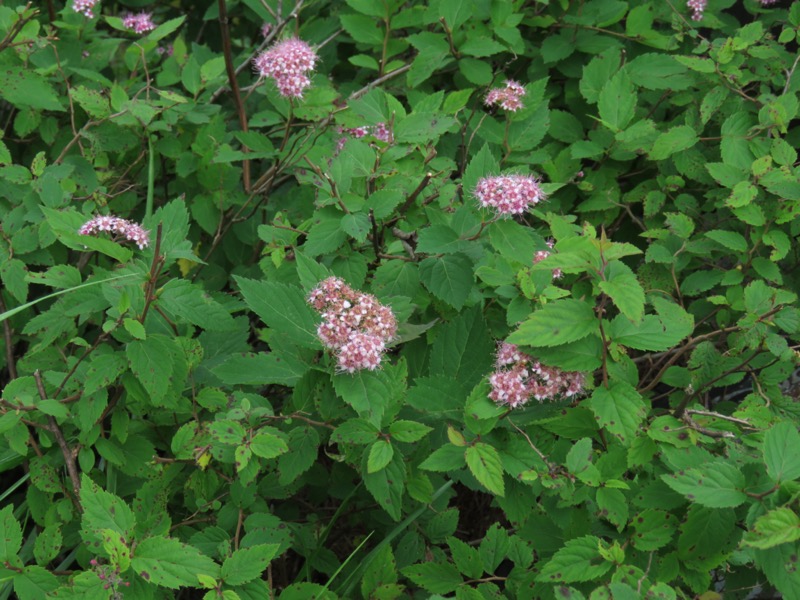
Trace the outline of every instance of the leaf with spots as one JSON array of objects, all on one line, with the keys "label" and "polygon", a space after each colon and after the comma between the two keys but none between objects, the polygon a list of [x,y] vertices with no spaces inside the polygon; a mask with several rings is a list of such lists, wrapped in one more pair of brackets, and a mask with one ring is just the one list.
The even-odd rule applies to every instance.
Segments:
[{"label": "leaf with spots", "polygon": [[599,386],[586,403],[595,415],[600,425],[620,439],[624,445],[629,446],[635,436],[646,413],[646,407],[641,395],[635,388],[626,382],[617,380],[610,383],[609,387]]},{"label": "leaf with spots", "polygon": [[599,550],[601,542],[596,536],[584,536],[567,542],[564,547],[557,551],[547,564],[545,564],[536,580],[542,582],[563,582],[567,583],[589,581],[596,579],[605,574],[611,568],[612,563],[605,561],[602,557]]},{"label": "leaf with spots", "polygon": [[402,454],[398,451],[394,451],[391,461],[382,469],[374,473],[368,473],[368,453],[364,453],[362,468],[362,476],[366,487],[381,506],[395,521],[399,521],[402,514],[402,499],[406,477],[406,468]]},{"label": "leaf with spots", "polygon": [[744,474],[734,465],[722,459],[718,459],[703,464],[697,467],[683,470],[671,475],[661,475],[667,485],[690,500],[704,506],[715,508],[737,507],[747,500],[747,496],[744,491],[746,483]]},{"label": "leaf with spots", "polygon": [[259,577],[279,550],[279,544],[261,544],[238,550],[225,560],[221,569],[221,576],[224,582],[229,585],[241,585]]},{"label": "leaf with spots", "polygon": [[647,509],[633,519],[632,545],[638,550],[647,552],[659,549],[669,543],[677,528],[677,520],[674,515],[663,510],[655,509]]},{"label": "leaf with spots", "polygon": [[210,558],[204,555],[196,548],[183,543],[175,539],[159,536],[154,536],[141,541],[135,548],[132,560],[132,566],[136,573],[145,580],[160,586],[175,589],[185,586],[198,586],[198,574],[210,575],[215,578],[219,576],[219,566]]},{"label": "leaf with spots", "polygon": [[10,503],[0,511],[0,561],[7,561],[15,558],[20,549],[22,541],[22,533],[20,525],[14,517],[13,513],[14,507]]},{"label": "leaf with spots", "polygon": [[85,542],[96,544],[98,548],[103,540],[102,530],[111,530],[130,540],[135,524],[135,518],[132,510],[122,499],[115,495],[99,488],[97,484],[84,474],[81,481],[80,499],[83,507],[81,536]]},{"label": "leaf with spots", "polygon": [[495,448],[483,442],[478,442],[466,450],[465,456],[468,467],[477,480],[491,492],[502,497],[505,493],[502,462],[499,454]]}]

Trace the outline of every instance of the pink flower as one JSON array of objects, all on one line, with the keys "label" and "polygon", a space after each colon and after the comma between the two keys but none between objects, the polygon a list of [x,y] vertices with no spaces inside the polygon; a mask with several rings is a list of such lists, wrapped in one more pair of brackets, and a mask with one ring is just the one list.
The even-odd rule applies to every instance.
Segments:
[{"label": "pink flower", "polygon": [[129,241],[134,242],[141,250],[149,245],[149,232],[136,223],[117,217],[109,215],[110,216],[98,216],[93,218],[80,227],[78,231],[79,235],[95,235],[101,232],[106,232],[119,235]]},{"label": "pink flower", "polygon": [[340,371],[352,373],[357,370],[366,369],[373,370],[379,366],[387,343],[396,336],[397,326],[396,319],[390,308],[380,303],[374,296],[354,290],[338,277],[329,277],[318,284],[309,295],[307,302],[322,315],[323,319],[317,329],[317,335],[325,347],[332,350],[337,358],[337,366]]},{"label": "pink flower", "polygon": [[493,208],[501,215],[514,214],[521,214],[544,199],[545,195],[539,186],[538,180],[532,176],[514,175],[481,178],[478,182],[474,193],[481,206]]},{"label": "pink flower", "polygon": [[381,122],[374,126],[373,131],[373,136],[380,141],[390,143],[392,139],[392,135],[390,130],[386,123]]},{"label": "pink flower", "polygon": [[707,4],[707,0],[687,0],[687,7],[691,9],[693,12],[691,17],[693,21],[698,21],[702,20]]},{"label": "pink flower", "polygon": [[272,25],[271,23],[267,23],[265,22],[261,27],[260,32],[262,37],[267,38],[270,33],[272,29]]},{"label": "pink flower", "polygon": [[778,2],[778,0],[760,0],[761,5],[764,6],[769,6]]},{"label": "pink flower", "polygon": [[297,38],[290,38],[273,45],[270,49],[259,54],[254,60],[254,66],[260,77],[269,77],[274,80],[281,96],[301,98],[304,91],[312,84],[307,74],[314,70],[318,57],[314,50],[305,42]]},{"label": "pink flower", "polygon": [[[537,264],[548,257],[552,254],[550,251],[544,250],[540,250],[535,252],[533,259],[533,264]],[[553,279],[557,279],[561,278],[563,274],[561,268],[553,269],[552,274]],[[553,248],[554,244],[553,240],[547,240],[547,244],[549,248]]]},{"label": "pink flower", "polygon": [[72,9],[76,12],[80,13],[89,18],[93,18],[95,16],[94,11],[95,7],[99,2],[99,0],[73,0]]},{"label": "pink flower", "polygon": [[513,80],[507,80],[504,88],[493,88],[487,95],[485,99],[485,105],[490,106],[499,105],[506,110],[514,112],[524,107],[521,98],[526,95],[525,87]]},{"label": "pink flower", "polygon": [[140,12],[142,13],[136,14],[130,13],[123,18],[123,26],[128,29],[132,30],[138,34],[143,34],[153,30],[157,27],[152,20],[152,13]]},{"label": "pink flower", "polygon": [[578,372],[567,372],[557,368],[543,365],[531,356],[520,351],[518,347],[503,341],[498,347],[495,365],[496,370],[488,377],[491,389],[488,397],[498,404],[514,408],[524,405],[532,399],[539,401],[569,398],[583,393],[585,384],[585,374]]}]

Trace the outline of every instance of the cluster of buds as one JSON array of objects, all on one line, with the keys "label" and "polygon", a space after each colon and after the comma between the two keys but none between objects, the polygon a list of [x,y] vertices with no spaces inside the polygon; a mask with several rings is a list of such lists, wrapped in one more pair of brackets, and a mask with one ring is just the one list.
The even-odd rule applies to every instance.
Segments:
[{"label": "cluster of buds", "polygon": [[687,7],[692,10],[691,20],[698,21],[702,20],[707,4],[707,0],[687,0]]},{"label": "cluster of buds", "polygon": [[259,54],[253,61],[256,71],[260,77],[269,77],[274,80],[280,94],[285,97],[296,98],[301,98],[303,93],[312,83],[306,73],[314,70],[318,57],[316,53],[309,44],[297,38],[290,38],[275,44],[265,51]]},{"label": "cluster of buds", "polygon": [[130,582],[122,579],[120,571],[114,568],[110,565],[105,565],[101,564],[95,559],[91,559],[90,564],[97,573],[99,580],[104,581],[103,590],[113,590],[113,595],[111,596],[114,600],[123,598],[123,594],[116,589],[119,587],[130,587]]},{"label": "cluster of buds", "polygon": [[[547,250],[540,250],[535,252],[533,259],[533,263],[534,265],[542,261],[548,257],[553,253]],[[552,270],[552,278],[557,279],[561,278],[563,274],[561,268],[557,268]],[[554,246],[554,240],[547,240],[546,243],[551,250]]]},{"label": "cluster of buds", "polygon": [[156,29],[156,25],[152,20],[152,13],[142,12],[136,14],[130,13],[123,18],[123,26],[128,29],[133,31],[138,34],[143,34]]},{"label": "cluster of buds", "polygon": [[369,135],[378,140],[387,143],[392,142],[392,135],[390,130],[386,123],[382,122],[374,126],[361,126],[353,128],[347,128],[341,127],[337,129],[338,133],[345,135],[337,140],[335,155],[341,152],[349,138],[347,136],[357,139],[363,138]]},{"label": "cluster of buds", "polygon": [[396,335],[397,323],[394,315],[390,308],[380,303],[374,296],[354,290],[338,277],[329,277],[318,284],[311,292],[307,302],[322,315],[323,320],[317,329],[317,334],[324,346],[332,350],[336,356],[338,369],[343,372],[351,373],[364,369],[373,370],[379,367],[388,342]]},{"label": "cluster of buds", "polygon": [[88,18],[94,18],[95,15],[94,12],[96,6],[99,2],[99,0],[73,0],[72,7],[74,11],[84,15]]},{"label": "cluster of buds", "polygon": [[149,245],[149,232],[136,223],[125,219],[109,215],[110,216],[97,216],[88,221],[78,229],[79,235],[95,235],[102,232],[106,232],[118,235],[129,241],[134,242],[141,250]]},{"label": "cluster of buds", "polygon": [[524,107],[521,98],[526,95],[526,89],[519,83],[509,79],[502,88],[494,88],[490,90],[485,99],[486,106],[494,106],[498,105],[502,108],[509,111],[514,112]]},{"label": "cluster of buds", "polygon": [[533,206],[545,199],[545,195],[540,187],[539,182],[535,177],[516,174],[481,178],[478,182],[474,193],[481,206],[495,209],[499,215],[510,215],[524,213],[528,208]]},{"label": "cluster of buds", "polygon": [[261,36],[266,39],[272,31],[272,24],[267,22],[264,22],[260,29]]},{"label": "cluster of buds", "polygon": [[498,347],[495,364],[495,371],[490,375],[489,380],[492,389],[488,397],[498,404],[516,408],[524,405],[532,399],[542,402],[546,400],[554,401],[579,395],[584,392],[585,376],[582,372],[567,372],[557,368],[543,365],[531,356],[520,351],[516,345],[503,342]]}]

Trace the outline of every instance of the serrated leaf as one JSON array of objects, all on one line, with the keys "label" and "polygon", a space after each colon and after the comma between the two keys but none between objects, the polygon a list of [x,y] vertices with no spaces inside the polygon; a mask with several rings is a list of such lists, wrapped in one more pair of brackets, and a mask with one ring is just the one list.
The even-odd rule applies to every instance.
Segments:
[{"label": "serrated leaf", "polygon": [[368,457],[367,468],[367,473],[375,473],[386,467],[391,461],[394,454],[394,449],[391,443],[385,440],[378,440],[371,446]]},{"label": "serrated leaf", "polygon": [[456,470],[463,468],[466,464],[465,459],[465,451],[460,447],[452,444],[448,444],[432,452],[420,465],[420,469],[438,472],[444,472]]},{"label": "serrated leaf", "polygon": [[579,340],[598,330],[598,322],[592,306],[585,302],[572,299],[561,299],[547,304],[542,308],[533,313],[529,319],[521,324],[517,331],[513,332],[508,338],[509,343],[534,347],[543,347],[556,346]]},{"label": "serrated leaf", "polygon": [[171,339],[163,335],[158,334],[149,336],[145,340],[135,340],[127,344],[126,351],[131,370],[154,401],[161,401],[170,389],[172,384],[171,380],[175,366],[173,353],[176,348]]},{"label": "serrated leaf", "polygon": [[612,564],[604,560],[599,553],[600,540],[594,536],[586,536],[567,541],[564,547],[557,551],[547,564],[545,564],[536,580],[542,582],[563,582],[568,583],[590,581],[603,575],[611,568]]},{"label": "serrated leaf", "polygon": [[701,505],[712,508],[737,507],[748,499],[744,492],[745,484],[745,478],[741,471],[733,464],[720,460],[716,460],[670,475],[662,475],[662,479],[668,486],[688,499]]},{"label": "serrated leaf", "polygon": [[19,524],[13,515],[14,506],[8,503],[0,512],[0,561],[10,561],[16,557],[21,547],[22,541],[22,531]]},{"label": "serrated leaf", "polygon": [[395,451],[391,460],[387,466],[376,473],[369,473],[366,465],[367,457],[365,456],[362,465],[363,480],[367,489],[394,521],[399,521],[402,514],[402,499],[404,491],[406,478],[406,468],[401,452]]},{"label": "serrated leaf", "polygon": [[250,441],[250,448],[254,454],[260,457],[268,459],[274,458],[288,452],[289,448],[284,440],[277,436],[267,432],[258,432]]},{"label": "serrated leaf", "polygon": [[598,110],[601,119],[615,131],[625,129],[634,116],[637,99],[636,91],[626,70],[619,70],[603,87],[598,98]]},{"label": "serrated leaf", "polygon": [[393,439],[401,442],[412,443],[420,440],[432,430],[432,428],[417,422],[405,420],[397,420],[390,425],[389,432]]},{"label": "serrated leaf", "polygon": [[647,509],[634,518],[632,522],[635,533],[631,537],[633,546],[640,551],[654,551],[669,543],[677,529],[677,520],[675,516],[663,510],[655,509]]},{"label": "serrated leaf", "polygon": [[491,492],[501,497],[505,495],[505,488],[503,478],[503,468],[499,453],[494,447],[482,442],[477,442],[472,446],[468,447],[465,453],[465,457],[467,465],[475,478]]},{"label": "serrated leaf", "polygon": [[489,145],[487,142],[479,151],[472,156],[465,170],[462,180],[462,186],[466,194],[472,195],[480,178],[495,175],[499,172],[499,163],[492,153]]},{"label": "serrated leaf", "polygon": [[183,543],[175,539],[162,536],[155,536],[140,541],[135,548],[131,564],[135,572],[146,581],[164,587],[175,589],[185,586],[196,586],[199,573],[217,577],[219,573],[219,566],[210,558],[204,555],[196,548]]},{"label": "serrated leaf", "polygon": [[800,446],[800,435],[792,422],[782,421],[767,429],[764,435],[763,448],[764,460],[766,464],[767,472],[774,481],[779,482],[791,481],[800,478],[800,454],[798,450]]},{"label": "serrated leaf", "polygon": [[374,442],[381,431],[375,425],[363,419],[351,419],[346,421],[336,428],[331,435],[331,441],[341,444],[350,444],[365,445]]},{"label": "serrated leaf", "polygon": [[616,264],[617,268],[608,268],[607,279],[598,283],[599,288],[608,295],[623,315],[635,323],[640,323],[644,316],[645,300],[644,291],[636,276],[620,261],[608,266]]},{"label": "serrated leaf", "polygon": [[259,544],[243,549],[237,550],[223,562],[220,572],[220,576],[225,583],[232,586],[244,584],[260,576],[266,570],[269,563],[278,552],[279,544]]},{"label": "serrated leaf", "polygon": [[768,549],[779,545],[796,541],[800,538],[800,517],[791,508],[784,506],[770,511],[757,519],[753,526],[753,531],[746,534],[743,541],[744,545],[750,546],[761,549]]},{"label": "serrated leaf", "polygon": [[80,495],[83,512],[81,517],[82,537],[87,542],[102,542],[102,530],[112,530],[127,539],[131,538],[135,524],[135,518],[132,510],[122,499],[113,494],[99,488],[89,477],[84,474],[81,479],[81,490]]},{"label": "serrated leaf", "polygon": [[745,252],[748,248],[747,242],[743,235],[737,232],[722,230],[712,230],[705,233],[706,237],[710,238],[728,249],[738,252]]},{"label": "serrated leaf", "polygon": [[427,289],[437,297],[458,310],[463,307],[473,287],[474,281],[473,265],[467,256],[459,252],[446,255],[440,258],[428,258],[422,261],[419,266],[420,279]]},{"label": "serrated leaf", "polygon": [[646,414],[646,407],[641,395],[634,387],[627,383],[619,380],[610,382],[609,387],[599,386],[586,403],[598,419],[599,424],[621,440],[624,446],[628,446],[636,435],[640,425]]},{"label": "serrated leaf", "polygon": [[463,583],[463,579],[457,568],[451,563],[427,562],[410,566],[401,570],[403,574],[416,584],[435,594],[447,594],[453,591]]},{"label": "serrated leaf", "polygon": [[258,281],[235,276],[234,277],[246,303],[261,319],[267,326],[279,333],[287,336],[293,343],[306,348],[319,349],[321,345],[316,335],[316,323],[318,319],[312,308],[307,305],[305,297],[299,288],[281,283],[268,281]]},{"label": "serrated leaf", "polygon": [[649,155],[652,160],[663,160],[674,154],[688,149],[694,146],[698,141],[698,137],[694,129],[686,125],[681,125],[672,128],[668,131],[660,135],[655,141]]}]

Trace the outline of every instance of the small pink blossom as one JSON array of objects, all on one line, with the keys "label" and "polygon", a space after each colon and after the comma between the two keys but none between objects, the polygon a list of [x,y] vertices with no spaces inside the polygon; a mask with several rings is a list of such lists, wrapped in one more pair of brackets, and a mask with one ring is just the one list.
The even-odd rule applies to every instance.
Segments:
[{"label": "small pink blossom", "polygon": [[341,127],[337,128],[337,132],[346,135],[337,139],[334,155],[338,155],[342,151],[346,144],[349,136],[356,139],[360,139],[370,135],[380,141],[387,143],[391,143],[392,139],[391,131],[385,122],[381,122],[374,126],[360,126],[353,128],[349,128]]},{"label": "small pink blossom", "polygon": [[567,372],[557,368],[543,365],[531,356],[520,351],[518,347],[503,341],[498,347],[494,371],[489,378],[491,389],[488,397],[498,404],[516,408],[534,399],[540,402],[547,400],[553,401],[572,397],[583,393],[586,381],[585,374],[578,372]]},{"label": "small pink blossom", "polygon": [[88,18],[94,18],[95,14],[94,13],[97,4],[99,4],[99,0],[73,0],[72,7],[74,11],[84,15]]},{"label": "small pink blossom", "polygon": [[[535,252],[533,259],[533,263],[534,265],[544,260],[552,254],[549,250],[540,250]],[[561,278],[563,274],[561,268],[553,269],[552,274],[553,279],[557,279]],[[554,246],[554,240],[547,240],[546,244],[551,250]]]},{"label": "small pink blossom", "polygon": [[318,57],[309,44],[297,38],[290,38],[273,45],[270,49],[259,54],[254,60],[255,68],[260,77],[269,77],[274,80],[280,94],[285,97],[301,98],[305,89],[312,83],[306,74],[314,70]]},{"label": "small pink blossom", "polygon": [[104,232],[120,235],[127,240],[135,243],[141,250],[149,245],[149,232],[136,223],[125,219],[109,215],[110,216],[98,216],[93,218],[80,227],[78,231],[79,235],[95,235],[99,233]]},{"label": "small pink blossom", "polygon": [[769,6],[778,2],[778,0],[760,0],[761,5],[764,6]]},{"label": "small pink blossom", "polygon": [[152,20],[152,13],[143,12],[136,14],[130,13],[123,18],[123,26],[128,29],[133,31],[138,34],[143,34],[156,29],[156,25]]},{"label": "small pink blossom", "polygon": [[707,4],[707,0],[687,0],[687,7],[691,9],[693,12],[691,17],[693,21],[698,21],[702,20]]},{"label": "small pink blossom", "polygon": [[543,200],[545,196],[539,185],[539,181],[532,176],[514,175],[504,175],[479,179],[474,193],[481,206],[495,209],[499,215],[520,214]]},{"label": "small pink blossom", "polygon": [[508,111],[515,112],[524,107],[521,98],[526,95],[525,87],[513,80],[507,80],[504,88],[494,88],[490,90],[485,99],[485,105],[492,106],[498,105]]},{"label": "small pink blossom", "polygon": [[386,123],[382,122],[374,126],[373,131],[373,136],[380,141],[390,143],[392,139],[392,135],[390,130]]},{"label": "small pink blossom", "polygon": [[395,337],[397,330],[396,318],[390,308],[382,304],[372,295],[354,290],[338,277],[329,277],[318,284],[308,296],[308,303],[321,314],[323,320],[317,328],[317,335],[325,347],[333,351],[337,359],[337,368],[342,371],[352,373],[358,370],[366,369],[373,370],[379,366],[388,342]]},{"label": "small pink blossom", "polygon": [[272,24],[266,22],[261,26],[260,31],[262,37],[267,38],[269,35],[272,29]]}]

